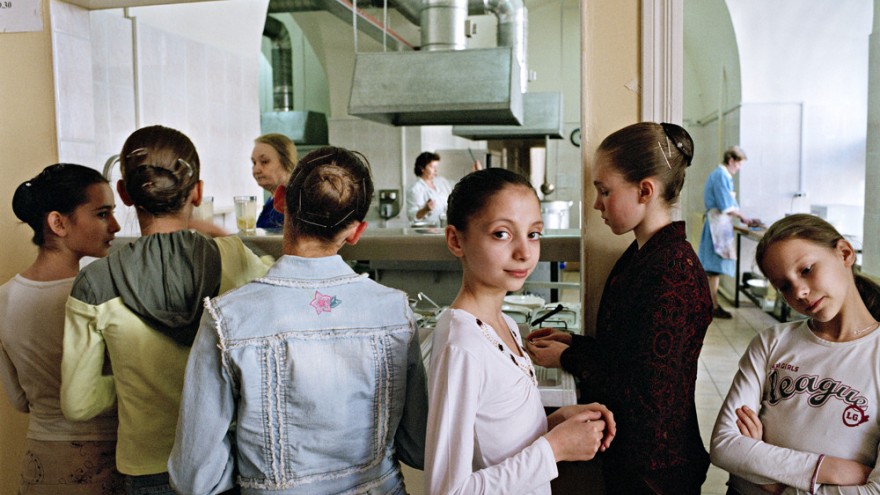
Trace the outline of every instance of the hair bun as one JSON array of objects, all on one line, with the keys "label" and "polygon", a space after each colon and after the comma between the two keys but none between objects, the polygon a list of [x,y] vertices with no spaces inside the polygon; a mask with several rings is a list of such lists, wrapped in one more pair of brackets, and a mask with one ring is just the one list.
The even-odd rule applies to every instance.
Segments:
[{"label": "hair bun", "polygon": [[15,190],[12,201],[12,206],[14,214],[22,221],[31,225],[35,222],[41,211],[39,207],[39,195],[36,193],[34,183],[36,178],[27,181],[19,185]]},{"label": "hair bun", "polygon": [[685,129],[676,124],[662,122],[661,125],[665,134],[674,145],[685,158],[685,166],[690,167],[693,157],[693,142]]}]

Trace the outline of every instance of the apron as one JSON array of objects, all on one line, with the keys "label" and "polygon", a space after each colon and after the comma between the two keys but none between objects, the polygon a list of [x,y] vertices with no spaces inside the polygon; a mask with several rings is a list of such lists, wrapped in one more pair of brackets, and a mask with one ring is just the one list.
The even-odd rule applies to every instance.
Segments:
[{"label": "apron", "polygon": [[736,252],[732,217],[728,214],[722,213],[715,207],[706,212],[713,244],[714,250],[721,258],[735,260],[736,258]]}]

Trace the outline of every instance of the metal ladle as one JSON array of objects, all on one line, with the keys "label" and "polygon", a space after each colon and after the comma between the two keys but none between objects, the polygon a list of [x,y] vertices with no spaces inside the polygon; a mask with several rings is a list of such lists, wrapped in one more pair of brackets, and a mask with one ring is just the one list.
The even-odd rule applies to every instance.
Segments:
[{"label": "metal ladle", "polygon": [[545,196],[550,194],[555,191],[555,185],[548,182],[546,164],[545,162],[544,175],[544,182],[540,187],[541,191]]},{"label": "metal ladle", "polygon": [[552,194],[555,190],[555,184],[549,183],[548,178],[547,164],[548,164],[547,156],[546,152],[548,148],[547,145],[547,140],[545,137],[545,151],[544,156],[545,160],[544,167],[544,179],[543,183],[540,187],[542,194],[547,195]]}]

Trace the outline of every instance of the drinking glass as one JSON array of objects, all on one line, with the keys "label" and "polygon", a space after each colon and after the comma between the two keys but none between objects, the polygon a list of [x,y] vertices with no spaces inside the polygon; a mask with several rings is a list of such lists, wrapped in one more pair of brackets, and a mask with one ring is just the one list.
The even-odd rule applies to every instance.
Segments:
[{"label": "drinking glass", "polygon": [[193,209],[192,217],[195,219],[207,222],[212,223],[214,219],[213,208],[213,196],[204,196],[203,195],[201,205]]},{"label": "drinking glass", "polygon": [[254,233],[256,230],[256,220],[257,200],[257,196],[234,196],[234,209],[237,227],[241,233]]}]

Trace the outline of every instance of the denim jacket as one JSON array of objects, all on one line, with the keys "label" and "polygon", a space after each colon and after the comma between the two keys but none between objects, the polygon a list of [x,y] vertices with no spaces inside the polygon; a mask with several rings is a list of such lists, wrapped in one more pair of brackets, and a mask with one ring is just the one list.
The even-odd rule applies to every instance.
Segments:
[{"label": "denim jacket", "polygon": [[398,459],[421,470],[423,463],[427,407],[426,379],[413,315],[404,293],[381,285],[355,272],[338,256],[311,259],[284,255],[263,278],[209,301],[188,361],[175,443],[168,463],[173,487],[183,494],[214,494],[240,484],[242,494],[403,494],[404,490]]}]

